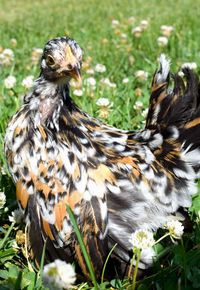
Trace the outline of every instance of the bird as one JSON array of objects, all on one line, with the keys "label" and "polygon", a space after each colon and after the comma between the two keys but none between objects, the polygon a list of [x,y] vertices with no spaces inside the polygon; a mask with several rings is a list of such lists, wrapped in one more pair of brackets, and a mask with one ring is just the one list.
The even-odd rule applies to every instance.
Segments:
[{"label": "bird", "polygon": [[[160,57],[160,64],[153,76],[148,112],[144,128],[138,131],[129,131],[113,127],[90,115],[77,106],[70,96],[70,79],[81,82],[81,68],[83,53],[78,43],[69,36],[53,38],[45,44],[41,60],[41,72],[31,91],[25,95],[23,104],[8,124],[5,136],[5,153],[9,169],[16,186],[16,198],[24,216],[29,233],[29,240],[36,262],[40,263],[45,243],[45,264],[58,258],[70,262],[76,261],[86,278],[89,274],[85,261],[66,207],[68,206],[72,209],[96,275],[99,277],[111,248],[113,260],[122,272],[130,264],[132,249],[130,235],[138,229],[146,229],[155,231],[164,224],[181,208],[187,208],[191,205],[192,197],[197,191],[195,180],[199,175],[200,157],[200,90],[198,75],[186,67],[182,69],[183,77],[179,73],[173,74],[170,70],[170,61],[163,53]],[[140,268],[148,268],[151,260],[146,254],[141,260]]]}]

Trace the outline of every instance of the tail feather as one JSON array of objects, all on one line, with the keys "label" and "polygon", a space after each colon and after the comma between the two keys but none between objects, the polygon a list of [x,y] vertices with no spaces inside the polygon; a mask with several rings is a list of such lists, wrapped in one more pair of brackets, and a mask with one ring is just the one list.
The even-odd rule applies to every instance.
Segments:
[{"label": "tail feather", "polygon": [[188,147],[191,143],[191,146],[190,151],[198,147],[200,148],[200,84],[197,75],[192,72],[192,71],[188,69],[184,69],[183,71],[187,79],[187,84],[186,95],[193,100],[193,102],[188,109],[188,117],[184,125],[181,129],[181,136],[184,141],[184,139],[186,140],[185,145],[185,147]]},{"label": "tail feather", "polygon": [[[159,132],[163,135],[167,128],[172,128],[177,127],[179,135],[178,140],[182,145],[183,152],[185,153],[185,158],[192,164],[197,172],[200,168],[200,161],[194,160],[195,154],[200,154],[200,86],[197,74],[188,68],[182,70],[184,77],[179,76],[178,74],[172,75],[169,70],[170,66],[170,61],[163,55],[160,56],[160,69],[155,73],[152,84],[152,91],[149,110],[146,122],[146,129],[155,130],[153,131]],[[173,88],[170,90],[170,77],[173,82]]]},{"label": "tail feather", "polygon": [[170,64],[170,59],[169,59],[163,54],[161,54],[160,59],[160,67],[158,71],[156,73],[154,77],[154,84],[158,84],[156,85],[162,84],[169,78]]},{"label": "tail feather", "polygon": [[164,105],[165,100],[170,98],[170,96],[168,93],[169,75],[170,61],[163,55],[161,55],[160,60],[160,67],[159,69],[154,75],[152,83],[152,93],[150,99],[150,105],[146,122],[146,128],[148,129],[152,129],[156,124],[156,127],[158,123],[158,119],[160,112],[161,108],[161,104]]},{"label": "tail feather", "polygon": [[[162,127],[176,126],[179,128],[183,127],[185,123],[192,121],[195,117],[195,115],[199,109],[200,98],[199,93],[199,81],[197,75],[188,68],[184,68],[183,72],[186,79],[186,86],[184,80],[184,79],[177,74],[174,75],[170,74],[169,67],[169,61],[161,54],[160,63],[160,69],[155,73],[152,84],[152,92],[150,100],[150,105],[149,112],[147,118],[146,124],[146,128],[151,128],[158,125]],[[173,80],[174,86],[172,89],[169,89],[170,76]]]}]

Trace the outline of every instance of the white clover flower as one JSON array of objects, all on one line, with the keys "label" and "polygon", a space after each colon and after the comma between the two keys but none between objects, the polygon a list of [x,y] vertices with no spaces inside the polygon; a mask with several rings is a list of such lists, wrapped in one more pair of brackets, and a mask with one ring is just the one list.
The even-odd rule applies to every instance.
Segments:
[{"label": "white clover flower", "polygon": [[16,240],[13,240],[12,244],[12,248],[16,250],[19,250],[20,248],[17,243]]},{"label": "white clover flower", "polygon": [[86,85],[94,88],[96,87],[96,81],[94,77],[90,77],[85,80]]},{"label": "white clover flower", "polygon": [[10,41],[11,45],[14,47],[18,46],[17,45],[17,40],[15,38],[11,38]]},{"label": "white clover flower", "polygon": [[14,209],[16,210],[12,211],[11,216],[8,217],[10,222],[20,224],[22,222],[23,218],[23,213],[21,209]]},{"label": "white clover flower", "polygon": [[148,108],[147,108],[143,110],[141,114],[143,118],[146,118],[148,113]]},{"label": "white clover flower", "polygon": [[148,247],[150,248],[142,249],[141,254],[140,260],[142,260],[142,263],[139,262],[139,267],[142,269],[146,269],[145,264],[147,265],[151,265],[153,262],[154,258],[156,258],[156,254],[153,248],[154,247]]},{"label": "white clover flower", "polygon": [[154,245],[155,241],[153,237],[153,233],[151,231],[147,230],[144,230],[140,229],[142,230],[137,230],[132,234],[131,235],[131,239],[130,237],[129,241],[134,249],[135,248],[143,250],[149,248],[150,248]]},{"label": "white clover flower", "polygon": [[29,89],[32,88],[34,81],[34,77],[35,76],[31,75],[29,76],[28,76],[24,79],[22,81],[22,85],[25,89]]},{"label": "white clover flower", "polygon": [[128,19],[128,23],[131,24],[133,24],[135,21],[135,17],[134,16],[130,16]]},{"label": "white clover flower", "polygon": [[120,23],[119,20],[113,19],[112,22],[112,27],[116,27],[119,26]]},{"label": "white clover flower", "polygon": [[55,260],[55,261],[49,264],[45,265],[42,274],[42,278],[45,286],[49,287],[50,290],[65,289],[69,289],[70,286],[75,283],[76,278],[76,274],[74,269],[71,264],[67,264],[67,263],[58,259]]},{"label": "white clover flower", "polygon": [[133,65],[135,61],[135,59],[131,54],[128,58],[130,65]]},{"label": "white clover flower", "polygon": [[140,23],[140,27],[142,30],[146,30],[148,28],[149,24],[150,23],[146,20],[142,20]]},{"label": "white clover flower", "polygon": [[5,79],[4,80],[4,85],[6,89],[10,89],[14,88],[14,87],[16,84],[16,78],[13,76],[9,76]]},{"label": "white clover flower", "polygon": [[133,107],[135,110],[139,110],[143,108],[143,103],[140,101],[136,101]]},{"label": "white clover flower", "polygon": [[127,77],[123,79],[122,82],[123,84],[127,84],[129,82],[129,78]]},{"label": "white clover flower", "polygon": [[4,167],[2,166],[0,166],[0,171],[2,175],[6,175],[7,174]]},{"label": "white clover flower", "polygon": [[96,79],[94,77],[90,77],[86,79],[86,84],[90,86],[95,87],[96,85]]},{"label": "white clover flower", "polygon": [[140,80],[143,81],[147,80],[148,76],[148,72],[146,72],[142,70],[139,70],[135,72],[135,77]]},{"label": "white clover flower", "polygon": [[184,228],[181,222],[177,220],[171,220],[173,221],[168,221],[165,227],[168,229],[170,236],[176,239],[180,239],[183,234],[184,230]]},{"label": "white clover flower", "polygon": [[75,89],[73,92],[74,95],[77,96],[83,96],[83,91],[80,89]]},{"label": "white clover flower", "polygon": [[76,79],[71,79],[70,82],[70,87],[74,88],[75,89],[79,89],[77,90],[81,89],[81,80],[80,82],[75,80]]},{"label": "white clover flower", "polygon": [[43,49],[41,48],[33,48],[32,52],[34,52],[34,54],[41,55],[43,53]]},{"label": "white clover flower", "polygon": [[113,103],[112,103],[106,98],[99,98],[96,102],[97,106],[101,107],[100,108],[98,112],[99,113],[99,117],[105,119],[107,119],[108,118],[110,109],[113,105]]},{"label": "white clover flower", "polygon": [[70,79],[70,87],[76,88],[77,87],[77,83],[75,79]]},{"label": "white clover flower", "polygon": [[109,86],[110,84],[111,83],[109,78],[102,78],[100,81],[101,84],[104,85]]},{"label": "white clover flower", "polygon": [[96,104],[100,107],[109,107],[111,103],[110,103],[109,99],[105,98],[99,98],[96,102]]},{"label": "white clover flower", "polygon": [[94,69],[90,68],[86,70],[86,73],[89,74],[94,74],[95,73]]},{"label": "white clover flower", "polygon": [[135,96],[137,97],[141,97],[143,92],[142,93],[142,89],[140,88],[136,88],[134,92]]},{"label": "white clover flower", "polygon": [[183,64],[182,64],[181,68],[183,69],[184,68],[188,68],[192,70],[198,69],[197,68],[197,64],[194,62],[188,62]]},{"label": "white clover flower", "polygon": [[126,39],[127,39],[127,34],[125,33],[121,33],[120,36],[121,38]]},{"label": "white clover flower", "polygon": [[101,43],[105,45],[109,43],[109,40],[107,38],[103,38],[102,40],[101,38]]},{"label": "white clover flower", "polygon": [[101,84],[104,85],[105,85],[112,88],[116,88],[116,84],[112,82],[111,82],[109,78],[102,78],[100,81]]},{"label": "white clover flower", "polygon": [[173,26],[163,25],[160,27],[161,32],[163,36],[169,37],[174,29],[174,27]]},{"label": "white clover flower", "polygon": [[132,30],[132,34],[137,38],[139,38],[141,35],[142,31],[141,27],[138,26],[138,27],[133,28]]},{"label": "white clover flower", "polygon": [[95,69],[96,72],[101,73],[102,73],[106,71],[106,69],[105,65],[101,64],[96,64]]},{"label": "white clover flower", "polygon": [[14,53],[11,49],[7,48],[5,49],[4,49],[0,55],[0,64],[5,65],[9,65],[13,62],[14,58]]},{"label": "white clover flower", "polygon": [[6,207],[4,207],[4,211],[5,213],[9,211],[9,209],[6,205]]},{"label": "white clover flower", "polygon": [[43,49],[39,48],[33,48],[31,56],[31,60],[33,65],[37,65],[42,55],[43,51]]},{"label": "white clover flower", "polygon": [[116,88],[116,84],[112,82],[110,82],[109,85],[109,87],[114,88]]},{"label": "white clover flower", "polygon": [[168,38],[165,36],[161,36],[157,38],[157,40],[158,46],[163,47],[167,45],[168,43]]},{"label": "white clover flower", "polygon": [[14,53],[12,49],[7,48],[3,50],[3,51],[4,56],[11,57],[9,58],[14,58]]},{"label": "white clover flower", "polygon": [[4,192],[0,192],[0,209],[3,208],[6,202],[6,197]]},{"label": "white clover flower", "polygon": [[109,115],[109,111],[108,107],[103,107],[97,112],[99,113],[99,117],[103,119],[107,119]]}]

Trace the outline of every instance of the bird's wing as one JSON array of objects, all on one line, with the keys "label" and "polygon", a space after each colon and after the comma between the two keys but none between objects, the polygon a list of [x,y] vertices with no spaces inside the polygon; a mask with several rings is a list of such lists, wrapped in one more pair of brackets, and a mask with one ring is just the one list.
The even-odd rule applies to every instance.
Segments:
[{"label": "bird's wing", "polygon": [[[107,253],[106,241],[105,237],[107,228],[106,182],[112,184],[113,182],[113,175],[109,168],[99,162],[85,159],[86,153],[82,152],[82,148],[77,141],[74,135],[72,139],[61,132],[59,137],[56,140],[49,130],[41,126],[35,127],[31,138],[22,144],[17,154],[20,158],[15,176],[17,194],[17,198],[23,210],[31,216],[30,220],[41,229],[41,234],[44,241],[47,237],[57,247],[66,247],[75,242],[75,251],[82,268],[86,272],[83,258],[72,226],[66,209],[66,205],[70,206],[74,213],[88,251],[95,262],[95,267],[102,269],[103,262]],[[14,164],[18,158],[10,158],[10,163]],[[68,149],[69,142],[71,142],[71,150]],[[35,238],[39,238],[36,234]]]}]

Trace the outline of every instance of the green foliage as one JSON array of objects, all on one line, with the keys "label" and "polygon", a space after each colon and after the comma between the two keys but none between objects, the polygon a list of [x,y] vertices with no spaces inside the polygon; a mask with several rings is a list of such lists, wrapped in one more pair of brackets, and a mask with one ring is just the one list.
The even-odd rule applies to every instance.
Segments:
[{"label": "green foliage", "polygon": [[84,244],[83,238],[80,231],[78,227],[78,225],[75,218],[73,213],[70,207],[71,206],[67,206],[67,211],[69,215],[71,223],[72,223],[75,233],[76,233],[77,239],[81,248],[81,250],[83,254],[86,264],[88,268],[93,285],[95,290],[98,290],[98,286],[95,275],[93,267],[89,256],[87,252],[86,248]]},{"label": "green foliage", "polygon": [[[151,78],[157,66],[157,58],[163,51],[172,59],[172,69],[176,70],[185,62],[196,62],[199,67],[199,39],[200,31],[199,20],[200,14],[199,1],[184,0],[172,1],[123,0],[99,1],[84,0],[80,1],[54,0],[50,1],[0,0],[0,52],[6,48],[11,48],[14,53],[14,61],[8,66],[0,65],[0,190],[6,193],[6,205],[0,211],[0,289],[44,290],[41,277],[43,265],[39,271],[35,269],[30,256],[26,257],[26,246],[19,231],[24,230],[23,226],[12,224],[7,218],[16,207],[15,194],[15,189],[7,169],[3,149],[3,143],[5,131],[8,121],[19,107],[22,101],[22,96],[26,91],[20,82],[29,75],[39,76],[39,67],[31,61],[32,48],[42,48],[45,42],[50,38],[67,34],[76,39],[84,50],[84,62],[91,70],[98,62],[106,65],[106,72],[92,75],[88,74],[87,69],[83,69],[83,97],[73,95],[74,99],[82,109],[95,116],[99,117],[100,111],[96,103],[99,98],[104,97],[109,99],[113,106],[109,108],[106,123],[125,129],[138,129],[144,125],[145,110],[148,106]],[[183,290],[200,289],[200,197],[198,193],[193,199],[193,203],[190,209],[190,226],[186,228],[182,243],[173,244],[169,237],[156,245],[158,259],[154,264],[150,273],[146,273],[141,279],[137,279],[137,290],[152,289],[161,290],[185,289]],[[113,279],[112,281],[101,281],[100,289],[131,289],[133,283],[128,280]],[[159,47],[156,40],[161,34],[160,25],[172,25],[174,29],[166,46]],[[132,28],[139,26],[142,19],[148,19],[149,27],[137,39],[131,32]],[[13,89],[5,89],[4,80],[8,75],[14,75],[18,82]],[[147,80],[140,80],[135,77],[136,70],[143,70],[148,73]],[[95,289],[89,282],[77,284],[73,289]],[[116,84],[116,88],[102,85],[102,78],[109,78],[111,82]],[[91,75],[96,81],[96,87],[86,86],[86,81]],[[111,24],[113,19],[119,20],[119,24],[115,28]],[[138,108],[136,101],[141,101],[144,106]],[[131,16],[135,16],[135,22],[131,24]],[[125,84],[122,80],[128,77],[129,82]],[[17,41],[16,47],[12,41],[14,37]],[[164,233],[159,230],[158,238]]]}]

